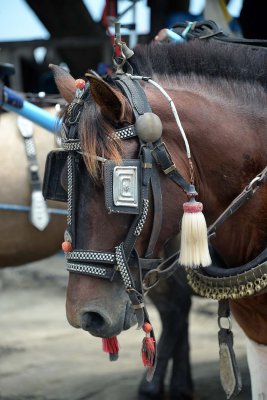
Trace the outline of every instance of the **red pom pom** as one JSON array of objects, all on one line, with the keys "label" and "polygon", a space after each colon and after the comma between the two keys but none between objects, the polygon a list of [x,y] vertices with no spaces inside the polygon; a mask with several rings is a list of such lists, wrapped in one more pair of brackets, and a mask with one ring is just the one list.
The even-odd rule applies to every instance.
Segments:
[{"label": "red pom pom", "polygon": [[75,79],[75,84],[76,88],[81,90],[83,89],[85,85],[85,81],[82,79],[77,79],[76,81]]},{"label": "red pom pom", "polygon": [[62,250],[65,252],[71,252],[72,250],[72,246],[71,242],[65,241],[62,243]]},{"label": "red pom pom", "polygon": [[145,322],[143,326],[143,329],[145,333],[150,333],[152,330],[153,329],[151,324],[147,322]]}]

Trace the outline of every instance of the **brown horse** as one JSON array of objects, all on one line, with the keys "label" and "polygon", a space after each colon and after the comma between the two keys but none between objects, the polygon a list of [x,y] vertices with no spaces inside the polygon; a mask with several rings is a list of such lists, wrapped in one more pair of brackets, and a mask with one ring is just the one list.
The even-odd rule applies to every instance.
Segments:
[{"label": "brown horse", "polygon": [[[212,224],[238,194],[267,166],[267,142],[266,137],[267,117],[266,108],[267,96],[264,84],[266,80],[266,52],[229,44],[203,43],[196,41],[187,44],[141,47],[136,49],[134,65],[139,75],[150,76],[162,85],[174,101],[190,144],[196,185],[208,225]],[[79,190],[75,198],[76,204],[75,219],[76,249],[87,249],[103,252],[110,252],[124,240],[132,219],[131,215],[109,213],[105,205],[100,157],[116,160],[138,158],[139,142],[134,138],[123,141],[112,139],[115,130],[133,123],[132,111],[124,96],[112,84],[91,75],[89,93],[81,111],[79,132],[85,163],[79,164]],[[67,294],[67,316],[71,326],[82,328],[99,337],[111,337],[136,324],[135,314],[121,280],[116,276],[112,282],[95,277],[70,272]],[[211,242],[227,267],[238,267],[253,259],[265,249],[267,241],[267,186],[265,182],[253,197],[225,222],[217,231]],[[144,83],[144,90],[154,113],[160,117],[163,125],[163,139],[179,172],[186,180],[191,180],[183,142],[167,102],[153,86]],[[180,231],[183,204],[186,200],[186,193],[160,172],[163,212],[159,235],[153,251],[153,258],[159,257],[165,243]],[[267,345],[267,294],[262,292],[257,295],[231,302],[233,313],[249,339],[263,348]],[[55,68],[56,81],[63,96],[70,103],[75,94],[75,83],[73,78]],[[135,246],[139,256],[144,257],[151,233],[154,209],[149,208],[147,220]],[[259,392],[253,389],[253,399],[265,392],[266,387]],[[252,376],[252,385],[255,387],[255,376]]]},{"label": "brown horse", "polygon": [[[61,247],[62,238],[66,223],[66,216],[50,214],[50,221],[45,230],[40,231],[33,226],[29,220],[29,211],[23,211],[6,210],[0,209],[0,233],[1,237],[0,254],[0,267],[15,266],[47,257],[59,251]],[[1,165],[0,180],[1,184],[0,205],[4,204],[29,206],[31,202],[30,181],[28,169],[28,164],[23,139],[18,130],[17,125],[17,116],[12,113],[4,113],[0,119],[0,128],[2,141],[1,152]],[[46,157],[48,152],[55,147],[55,136],[38,126],[34,126],[33,136],[36,148],[37,158],[40,170],[39,175],[43,176]],[[59,203],[49,202],[47,207],[54,208],[62,207]],[[54,112],[51,108],[50,112]]]}]

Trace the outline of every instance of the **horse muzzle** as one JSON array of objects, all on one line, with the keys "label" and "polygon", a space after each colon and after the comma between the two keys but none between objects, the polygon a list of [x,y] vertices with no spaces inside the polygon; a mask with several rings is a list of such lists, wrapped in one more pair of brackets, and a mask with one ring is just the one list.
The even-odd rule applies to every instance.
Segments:
[{"label": "horse muzzle", "polygon": [[[109,337],[116,336],[124,330],[128,330],[132,326],[136,324],[136,318],[132,307],[129,301],[125,307],[114,308],[111,313],[106,310],[103,310],[103,307],[100,308],[95,306],[91,306],[87,309],[82,312],[80,316],[80,327],[88,332],[94,336],[101,337]],[[121,309],[121,312],[117,312]]]}]

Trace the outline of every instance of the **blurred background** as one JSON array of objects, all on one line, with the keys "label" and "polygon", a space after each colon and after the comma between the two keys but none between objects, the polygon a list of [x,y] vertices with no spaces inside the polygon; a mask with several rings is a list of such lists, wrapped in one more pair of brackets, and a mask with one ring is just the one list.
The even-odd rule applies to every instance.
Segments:
[{"label": "blurred background", "polygon": [[[101,76],[110,70],[113,50],[114,22],[116,18],[121,22],[123,39],[132,47],[139,43],[150,43],[160,29],[169,27],[178,22],[212,19],[228,34],[250,38],[267,39],[267,27],[266,20],[267,2],[251,0],[137,0],[0,0],[0,63],[10,63],[15,65],[15,74],[5,78],[6,85],[19,92],[30,93],[44,92],[49,95],[58,93],[48,63],[58,64],[69,70],[75,78],[82,77],[88,68],[95,69]],[[110,364],[106,356],[102,353],[100,340],[69,326],[65,316],[65,292],[67,281],[64,258],[59,253],[53,257],[14,268],[1,268],[0,273],[0,400],[136,400],[138,386],[143,374],[143,368],[140,361],[140,334],[134,330],[120,334],[122,354],[118,363]],[[191,360],[197,400],[226,399],[219,380],[217,329],[217,305],[215,301],[194,297],[190,321]],[[8,158],[6,163],[2,154],[0,182],[3,194],[10,188],[12,175],[15,189],[22,192],[17,183],[29,187],[28,170],[23,141],[16,126],[16,116],[10,112],[1,116],[1,130],[4,153]],[[251,399],[250,384],[245,352],[245,340],[241,329],[235,325],[236,353],[242,370],[244,389],[239,398],[243,400]],[[4,218],[14,221],[11,236],[18,230],[18,214],[7,214],[5,210],[1,215],[1,225]],[[47,152],[44,148],[47,132],[43,132],[44,140],[37,149],[41,170]],[[160,322],[157,310],[149,302],[149,308],[159,336]],[[10,169],[14,159],[20,161],[16,171],[23,172],[23,180]],[[60,230],[59,220],[55,220],[51,230],[57,230],[61,241],[65,216]],[[23,229],[29,229],[28,215],[24,212]],[[11,203],[19,201],[13,193]],[[40,135],[35,125],[35,140]],[[9,249],[16,251],[16,242]],[[51,148],[56,146],[51,138]],[[0,259],[2,266],[7,264]]]},{"label": "blurred background", "polygon": [[122,31],[124,40],[132,47],[138,42],[150,42],[159,30],[165,27],[170,27],[175,23],[182,21],[192,21],[204,19],[213,19],[227,33],[234,35],[242,35],[247,38],[267,38],[267,26],[265,22],[267,3],[250,0],[189,0],[126,0],[31,0],[1,0],[0,15],[0,62],[8,62],[14,64],[16,69],[16,74],[8,78],[5,83],[16,90],[27,92],[36,92],[43,91],[49,94],[57,92],[48,66],[50,62],[63,65],[70,70],[74,77],[82,77],[88,68],[92,68],[103,74],[109,69],[111,62],[113,32],[113,23],[115,18],[119,19],[123,27]]}]

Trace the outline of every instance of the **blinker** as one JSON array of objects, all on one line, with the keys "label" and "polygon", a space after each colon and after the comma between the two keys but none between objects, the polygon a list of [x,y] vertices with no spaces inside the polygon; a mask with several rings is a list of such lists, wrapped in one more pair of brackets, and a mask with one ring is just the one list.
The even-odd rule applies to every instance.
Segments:
[{"label": "blinker", "polygon": [[155,142],[161,138],[163,129],[162,127],[162,123],[159,117],[155,114],[151,112],[147,112],[138,117],[138,118],[135,123],[135,126],[136,132],[138,136],[142,141],[151,143]]},{"label": "blinker", "polygon": [[55,150],[50,152],[47,156],[43,185],[43,193],[44,199],[58,201],[63,202],[67,202],[68,198],[67,192],[61,184],[61,175],[62,171],[66,164],[68,153],[62,150]]}]

